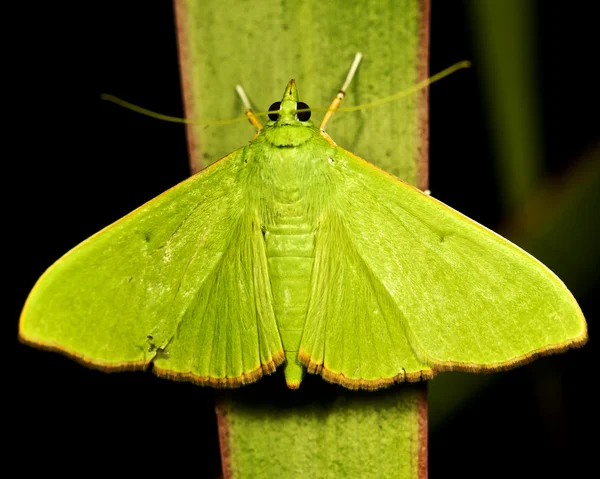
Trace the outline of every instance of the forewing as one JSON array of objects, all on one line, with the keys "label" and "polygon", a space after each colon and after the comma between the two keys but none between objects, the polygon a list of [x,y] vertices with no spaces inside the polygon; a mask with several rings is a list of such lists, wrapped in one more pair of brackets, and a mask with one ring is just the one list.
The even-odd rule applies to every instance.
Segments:
[{"label": "forewing", "polygon": [[272,371],[283,358],[282,347],[273,312],[264,245],[255,214],[245,208],[244,190],[237,173],[244,158],[241,149],[205,170],[176,186],[85,241],[57,261],[40,279],[27,300],[20,322],[20,336],[25,342],[63,352],[86,363],[107,369],[137,369],[154,362],[157,373],[217,386],[234,386],[257,379],[265,371]]},{"label": "forewing", "polygon": [[340,148],[338,163],[341,178],[337,208],[343,218],[348,239],[375,279],[387,293],[398,310],[397,321],[401,323],[411,346],[420,360],[431,365],[434,370],[449,369],[476,370],[507,368],[539,355],[583,344],[587,338],[586,324],[581,311],[573,297],[558,277],[538,261],[510,242],[429,196],[389,175],[348,152]]}]

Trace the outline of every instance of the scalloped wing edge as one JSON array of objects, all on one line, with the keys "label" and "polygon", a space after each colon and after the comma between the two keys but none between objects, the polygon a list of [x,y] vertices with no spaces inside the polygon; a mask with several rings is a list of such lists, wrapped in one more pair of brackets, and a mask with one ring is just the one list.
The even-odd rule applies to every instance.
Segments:
[{"label": "scalloped wing edge", "polygon": [[40,349],[60,354],[88,368],[108,373],[131,371],[145,371],[150,368],[156,376],[176,381],[189,382],[202,386],[208,386],[219,389],[236,388],[255,382],[263,376],[274,373],[279,365],[286,361],[283,349],[276,352],[268,362],[260,364],[257,368],[241,374],[240,376],[219,378],[215,377],[196,375],[190,372],[176,372],[172,370],[157,367],[154,362],[158,355],[156,354],[148,360],[125,362],[116,362],[112,363],[91,359],[81,354],[53,342],[46,342],[29,338],[20,333],[19,342]]},{"label": "scalloped wing edge", "polygon": [[439,361],[429,358],[424,359],[431,366],[431,370],[424,370],[412,373],[401,372],[396,376],[371,380],[360,378],[349,378],[340,373],[329,370],[325,365],[313,362],[308,354],[300,350],[297,356],[309,373],[320,375],[328,382],[340,385],[353,390],[375,390],[389,387],[397,383],[422,381],[432,379],[440,372],[455,371],[477,373],[492,373],[509,370],[529,363],[540,357],[561,353],[569,349],[583,347],[588,340],[587,326],[579,336],[565,342],[546,346],[504,362],[488,364],[465,363],[446,361]]}]

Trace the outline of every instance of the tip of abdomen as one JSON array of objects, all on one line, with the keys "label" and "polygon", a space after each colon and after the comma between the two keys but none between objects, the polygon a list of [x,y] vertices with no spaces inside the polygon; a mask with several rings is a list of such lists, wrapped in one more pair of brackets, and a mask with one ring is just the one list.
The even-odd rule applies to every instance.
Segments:
[{"label": "tip of abdomen", "polygon": [[288,388],[293,389],[298,389],[301,383],[304,376],[305,370],[304,366],[298,361],[298,356],[297,351],[285,351],[286,361],[284,369],[284,373],[286,381]]}]

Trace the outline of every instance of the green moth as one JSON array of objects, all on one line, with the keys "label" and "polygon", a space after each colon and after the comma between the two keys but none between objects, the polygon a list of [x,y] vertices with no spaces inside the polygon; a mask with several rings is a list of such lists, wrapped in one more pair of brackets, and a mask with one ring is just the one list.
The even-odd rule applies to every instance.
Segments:
[{"label": "green moth", "polygon": [[[89,365],[106,370],[152,369],[158,375],[216,387],[234,387],[251,383],[284,363],[287,386],[298,389],[305,370],[352,389],[376,389],[398,382],[428,379],[441,370],[485,371],[507,369],[542,355],[581,345],[587,340],[586,323],[575,299],[557,276],[517,246],[424,193],[377,168],[335,144],[323,129],[332,113],[328,113],[320,128],[314,125],[291,80],[281,101],[271,105],[268,122],[263,128],[249,110],[249,119],[260,129],[252,141],[109,226],[68,252],[43,274],[28,297],[20,321],[20,338],[27,344],[58,351]],[[338,107],[349,79],[331,107]]]}]

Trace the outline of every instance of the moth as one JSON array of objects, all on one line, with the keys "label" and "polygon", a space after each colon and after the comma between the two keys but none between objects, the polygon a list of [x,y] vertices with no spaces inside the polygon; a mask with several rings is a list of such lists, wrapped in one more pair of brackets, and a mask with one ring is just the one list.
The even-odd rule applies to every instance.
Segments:
[{"label": "moth", "polygon": [[284,364],[285,381],[290,388],[298,388],[306,371],[351,389],[376,389],[398,382],[424,380],[443,370],[488,371],[510,368],[542,355],[581,345],[588,339],[584,316],[567,287],[544,265],[512,243],[446,205],[340,147],[325,133],[325,126],[343,96],[348,80],[319,128],[311,122],[308,106],[300,101],[294,80],[286,86],[282,100],[271,105],[268,122],[263,127],[250,112],[249,119],[260,129],[250,143],[155,198],[72,249],[45,272],[28,297],[20,321],[19,337],[28,344],[61,352],[90,366],[106,370],[152,369],[158,375],[215,387],[236,387],[253,382]]}]

